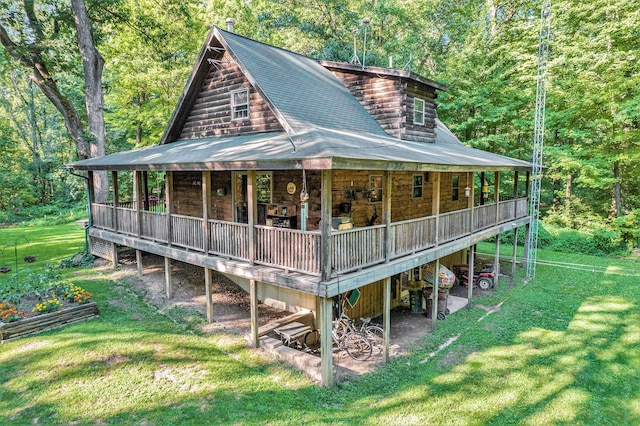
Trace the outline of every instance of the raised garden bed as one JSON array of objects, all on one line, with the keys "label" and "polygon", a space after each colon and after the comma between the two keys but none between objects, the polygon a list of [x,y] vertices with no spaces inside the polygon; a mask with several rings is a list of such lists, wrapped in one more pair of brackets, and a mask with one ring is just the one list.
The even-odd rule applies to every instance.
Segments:
[{"label": "raised garden bed", "polygon": [[0,342],[5,342],[29,334],[36,333],[63,326],[67,324],[88,319],[98,315],[98,308],[96,302],[89,302],[84,304],[61,308],[59,311],[26,318],[16,321],[8,323],[0,323]]}]

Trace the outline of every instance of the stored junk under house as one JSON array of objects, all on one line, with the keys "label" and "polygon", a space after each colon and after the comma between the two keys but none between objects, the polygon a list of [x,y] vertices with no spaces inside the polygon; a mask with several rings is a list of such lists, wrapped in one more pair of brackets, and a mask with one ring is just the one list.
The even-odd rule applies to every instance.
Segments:
[{"label": "stored junk under house", "polygon": [[[251,293],[252,345],[260,346],[256,304],[262,300],[292,312],[311,311],[314,328],[331,331],[335,297],[357,290],[361,298],[349,314],[353,318],[383,316],[384,338],[383,359],[389,359],[390,310],[402,303],[406,290],[424,286],[423,266],[463,264],[474,265],[474,244],[522,226],[529,228],[528,201],[530,163],[464,146],[436,116],[436,94],[447,87],[408,71],[315,60],[213,27],[159,145],[72,163],[71,167],[88,172],[91,204],[89,230],[92,254],[117,262],[117,245],[135,249],[140,263],[142,251],[165,257],[168,298],[172,294],[171,261],[178,260],[205,268],[205,287],[210,285],[212,270],[220,271]],[[318,376],[326,386],[333,382],[332,333],[320,333],[321,351]],[[110,202],[96,203],[92,193],[92,176],[95,171],[111,171],[112,189]],[[207,319],[213,320],[213,301],[207,297]],[[436,323],[438,303],[431,303],[433,329]],[[119,190],[125,181],[132,187],[131,193]],[[438,286],[434,286],[432,300],[438,300]],[[469,301],[474,286],[468,286]]]}]

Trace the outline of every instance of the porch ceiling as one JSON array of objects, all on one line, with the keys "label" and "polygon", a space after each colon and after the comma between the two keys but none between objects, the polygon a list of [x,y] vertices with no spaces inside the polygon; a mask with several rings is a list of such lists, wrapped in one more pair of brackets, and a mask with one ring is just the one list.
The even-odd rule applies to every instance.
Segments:
[{"label": "porch ceiling", "polygon": [[[291,135],[284,132],[270,132],[182,141],[139,149],[71,163],[68,167],[83,170],[230,170],[327,169],[411,170],[420,171],[472,171],[495,170],[531,170],[531,163],[467,147],[461,144],[448,141],[434,144],[401,140],[392,137],[375,134],[359,133],[322,128],[309,128]],[[439,138],[450,137],[439,128]]]}]

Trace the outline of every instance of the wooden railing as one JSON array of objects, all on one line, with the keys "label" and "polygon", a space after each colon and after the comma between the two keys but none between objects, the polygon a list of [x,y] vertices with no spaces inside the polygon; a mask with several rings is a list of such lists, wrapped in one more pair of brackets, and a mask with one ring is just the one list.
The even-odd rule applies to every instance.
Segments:
[{"label": "wooden railing", "polygon": [[93,203],[95,204],[91,204],[91,210],[93,222],[93,226],[106,229],[113,230],[113,208],[109,206],[102,204],[97,204]]},{"label": "wooden railing", "polygon": [[167,243],[168,228],[167,223],[168,218],[166,214],[156,213],[158,212],[142,211],[142,228],[141,233],[143,238],[147,238],[159,242]]},{"label": "wooden railing", "polygon": [[451,241],[471,233],[471,218],[470,209],[465,209],[442,214],[439,216],[438,233],[438,243],[440,244]]},{"label": "wooden railing", "polygon": [[203,219],[195,217],[179,215],[171,215],[172,225],[172,230],[171,243],[174,245],[196,250],[202,251],[204,247],[203,243],[204,239],[203,227],[202,223]]},{"label": "wooden railing", "polygon": [[320,243],[321,237],[319,232],[304,232],[297,230],[282,228],[263,226],[255,226],[256,238],[256,256],[255,263],[265,265],[274,266],[288,270],[307,273],[315,275],[319,275],[320,271]]},{"label": "wooden railing", "polygon": [[529,199],[527,198],[520,198],[516,200],[516,216],[517,218],[521,218],[527,216],[529,213]]},{"label": "wooden railing", "polygon": [[474,224],[473,229],[477,231],[494,225],[496,221],[496,204],[490,204],[488,205],[478,206],[474,208]]},{"label": "wooden railing", "polygon": [[215,220],[209,220],[210,232],[209,253],[226,257],[242,260],[249,260],[249,248],[248,244],[249,228],[248,224],[221,221]]},{"label": "wooden railing", "polygon": [[138,223],[137,216],[137,212],[134,210],[128,208],[116,207],[117,221],[117,230],[118,232],[130,235],[137,235]]},{"label": "wooden railing", "polygon": [[341,273],[361,268],[385,261],[384,239],[385,225],[380,225],[343,231],[336,231],[332,233],[332,242],[333,246],[332,255],[332,265],[336,272]]},{"label": "wooden railing", "polygon": [[390,255],[394,258],[436,245],[435,232],[435,216],[428,217],[397,222],[391,224],[392,234],[391,240],[393,245]]}]

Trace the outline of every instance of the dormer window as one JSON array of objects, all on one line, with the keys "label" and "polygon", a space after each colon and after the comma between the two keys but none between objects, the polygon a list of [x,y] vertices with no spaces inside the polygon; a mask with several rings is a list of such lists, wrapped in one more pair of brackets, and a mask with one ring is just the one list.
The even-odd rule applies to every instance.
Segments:
[{"label": "dormer window", "polygon": [[232,120],[239,120],[248,118],[249,114],[249,94],[247,89],[244,89],[231,92],[231,100]]},{"label": "dormer window", "polygon": [[414,124],[423,125],[424,123],[424,113],[425,101],[422,99],[418,98],[414,98],[414,118],[413,120]]}]

